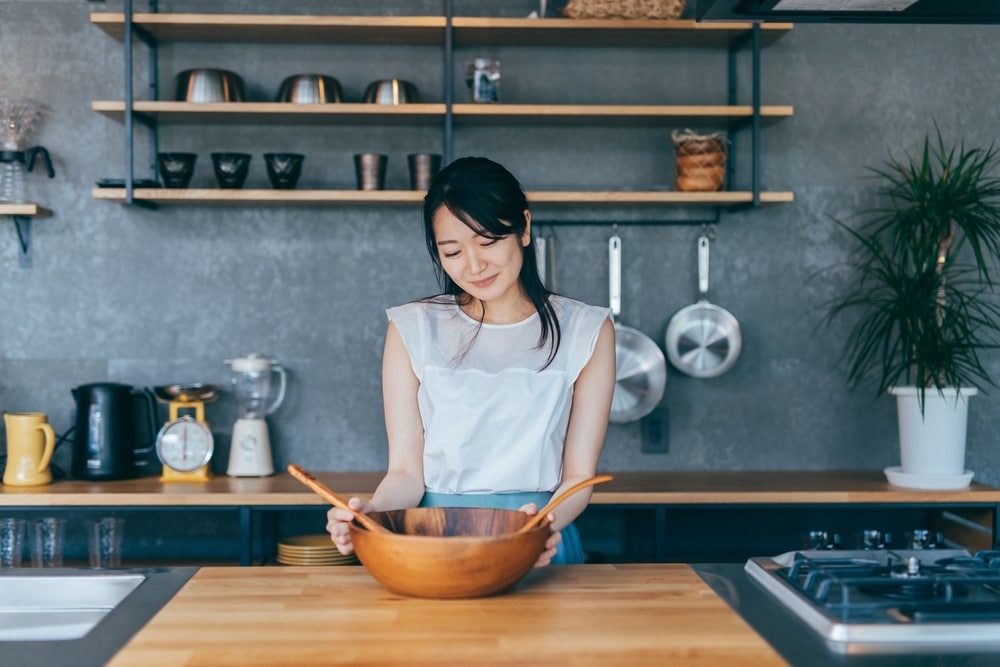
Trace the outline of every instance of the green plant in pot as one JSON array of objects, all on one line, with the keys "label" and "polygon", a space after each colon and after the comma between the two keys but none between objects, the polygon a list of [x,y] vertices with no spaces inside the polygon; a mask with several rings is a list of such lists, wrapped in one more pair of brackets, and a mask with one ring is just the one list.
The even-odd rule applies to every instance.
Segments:
[{"label": "green plant in pot", "polygon": [[946,145],[938,128],[925,138],[919,152],[898,160],[891,157],[880,167],[868,167],[884,198],[882,206],[861,212],[861,222],[855,229],[838,220],[858,244],[851,262],[856,274],[844,293],[828,304],[827,323],[842,316],[857,316],[843,349],[851,388],[874,381],[879,396],[886,392],[896,396],[900,436],[901,466],[885,469],[891,484],[912,488],[959,489],[969,485],[973,474],[964,469],[968,399],[987,385],[996,386],[983,363],[981,353],[996,348],[1000,335],[1000,308],[992,285],[1000,250],[1000,180],[993,173],[999,162],[996,146],[966,148],[965,143]]}]

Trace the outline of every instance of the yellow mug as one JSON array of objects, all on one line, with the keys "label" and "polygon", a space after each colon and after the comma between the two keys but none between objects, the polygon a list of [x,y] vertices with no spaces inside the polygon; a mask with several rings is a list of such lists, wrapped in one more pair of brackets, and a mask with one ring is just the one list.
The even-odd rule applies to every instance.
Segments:
[{"label": "yellow mug", "polygon": [[53,480],[49,466],[55,445],[55,434],[44,413],[10,413],[4,412],[7,441],[7,459],[3,479],[4,485],[19,486],[35,486],[48,484]]}]

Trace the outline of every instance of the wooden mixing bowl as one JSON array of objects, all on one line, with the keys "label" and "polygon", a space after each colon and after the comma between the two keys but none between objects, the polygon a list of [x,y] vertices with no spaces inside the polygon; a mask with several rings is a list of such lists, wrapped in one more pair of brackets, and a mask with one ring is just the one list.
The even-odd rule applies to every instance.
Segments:
[{"label": "wooden mixing bowl", "polygon": [[352,521],[349,528],[357,557],[373,577],[388,590],[402,595],[425,598],[466,598],[487,596],[508,590],[532,570],[551,532],[546,522],[522,534],[515,532],[531,518],[521,511],[499,509],[434,507],[375,512],[368,515],[393,533],[372,532]]}]

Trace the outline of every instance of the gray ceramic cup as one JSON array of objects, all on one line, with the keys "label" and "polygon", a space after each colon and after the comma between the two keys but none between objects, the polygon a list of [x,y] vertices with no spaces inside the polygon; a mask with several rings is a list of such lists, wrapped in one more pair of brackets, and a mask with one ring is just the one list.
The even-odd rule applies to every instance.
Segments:
[{"label": "gray ceramic cup", "polygon": [[382,154],[365,153],[354,155],[357,184],[357,190],[383,190],[385,185],[385,175],[388,156]]}]

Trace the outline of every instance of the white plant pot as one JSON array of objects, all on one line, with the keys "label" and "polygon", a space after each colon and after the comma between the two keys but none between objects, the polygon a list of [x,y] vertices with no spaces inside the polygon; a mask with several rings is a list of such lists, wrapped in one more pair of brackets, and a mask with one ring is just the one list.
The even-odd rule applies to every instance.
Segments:
[{"label": "white plant pot", "polygon": [[917,387],[892,387],[888,392],[896,396],[901,460],[901,471],[903,477],[920,476],[946,481],[940,482],[941,489],[947,486],[947,479],[954,479],[957,487],[968,485],[968,479],[962,483],[962,477],[972,478],[965,469],[965,459],[968,411],[968,398],[978,393],[977,388],[946,389],[941,392],[935,388],[926,389],[924,410],[921,414]]}]

